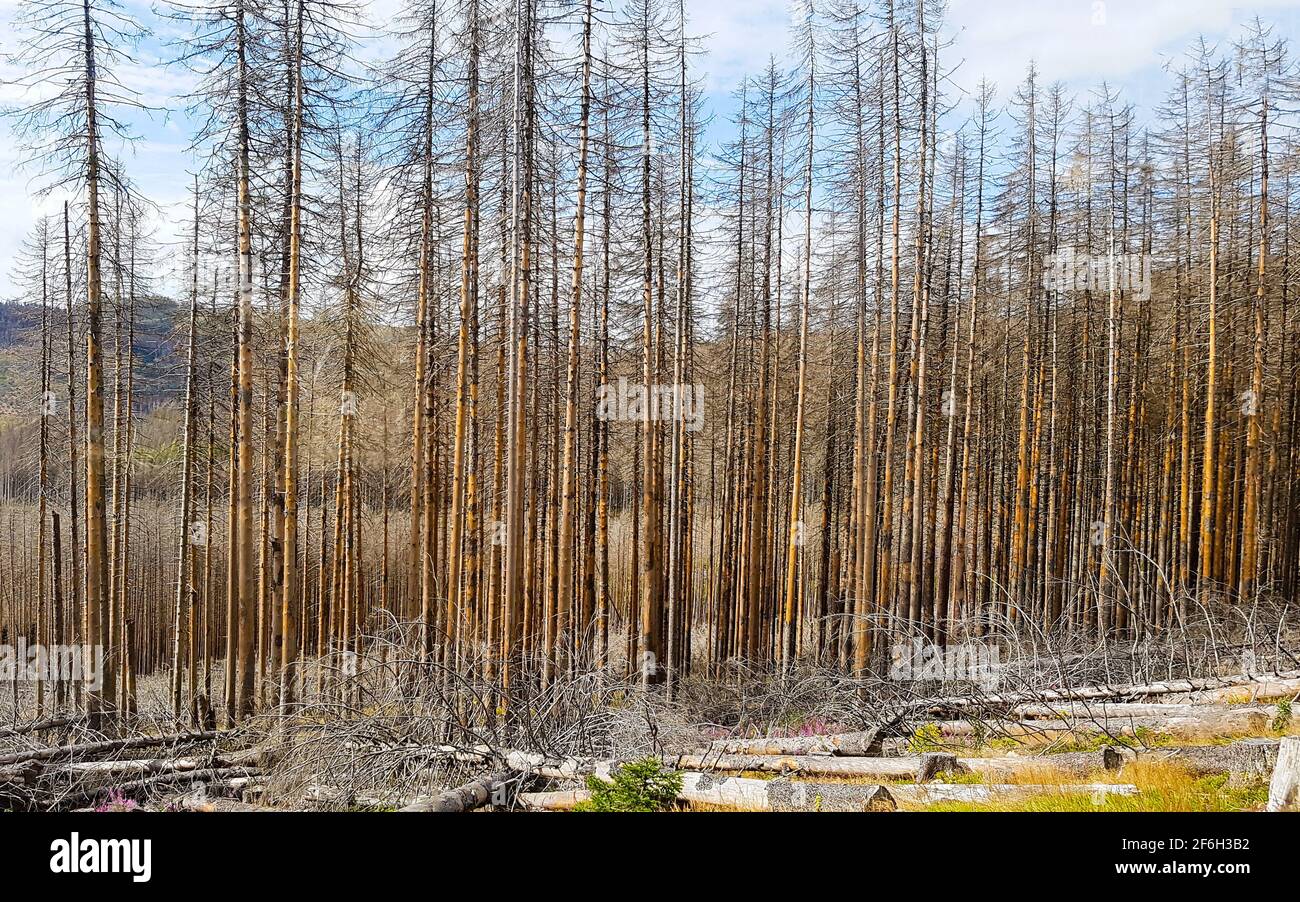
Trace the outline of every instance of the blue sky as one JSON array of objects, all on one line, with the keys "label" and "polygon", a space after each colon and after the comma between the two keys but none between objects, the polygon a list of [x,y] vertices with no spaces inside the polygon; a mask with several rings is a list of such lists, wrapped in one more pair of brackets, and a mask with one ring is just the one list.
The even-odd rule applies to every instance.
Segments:
[{"label": "blue sky", "polygon": [[[1006,97],[1023,76],[1030,58],[1037,63],[1044,83],[1060,80],[1079,96],[1106,80],[1144,115],[1160,102],[1170,83],[1162,67],[1179,58],[1198,35],[1225,46],[1257,15],[1275,28],[1275,36],[1295,39],[1300,33],[1300,3],[1295,0],[1256,0],[1245,6],[1222,0],[951,0],[945,26],[952,43],[943,59],[945,68],[955,67],[948,90],[972,92],[982,75],[998,85],[1000,97]],[[191,161],[187,153],[189,126],[176,98],[186,83],[184,74],[159,65],[169,54],[164,44],[168,25],[153,16],[148,0],[122,0],[125,7],[152,26],[158,35],[137,50],[137,64],[120,74],[152,106],[175,110],[170,114],[136,122],[141,139],[126,159],[131,176],[161,209],[157,238],[171,241],[183,215]],[[791,12],[790,0],[686,0],[691,33],[708,35],[703,44],[707,53],[694,62],[706,90],[706,105],[717,117],[715,136],[724,128],[732,91],[744,75],[761,70],[770,54],[785,58]],[[17,169],[18,156],[8,124],[0,120],[0,185],[6,214],[0,218],[0,297],[12,297],[14,260],[23,238],[41,214],[60,209],[63,197],[33,198],[29,174]],[[14,38],[7,24],[23,0],[0,0],[0,55],[14,50]],[[372,22],[390,22],[401,0],[370,0],[369,17]],[[21,102],[21,93],[10,84],[0,85],[0,103]],[[20,73],[0,62],[0,81],[10,82]],[[377,37],[368,42],[368,53],[379,55],[382,41]]]}]

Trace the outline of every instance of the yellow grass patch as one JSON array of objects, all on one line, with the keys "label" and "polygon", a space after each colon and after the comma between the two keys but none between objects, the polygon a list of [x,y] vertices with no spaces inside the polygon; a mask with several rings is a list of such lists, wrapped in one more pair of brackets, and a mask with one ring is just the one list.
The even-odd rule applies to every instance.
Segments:
[{"label": "yellow grass patch", "polygon": [[[1260,781],[1239,787],[1230,785],[1226,774],[1197,778],[1176,761],[1137,760],[1128,763],[1116,774],[1097,774],[1084,778],[1054,773],[1050,769],[1024,771],[1007,782],[1040,783],[1062,786],[1062,792],[1045,792],[1026,797],[980,803],[942,802],[920,807],[923,811],[1014,811],[1037,812],[1068,811],[1207,811],[1260,810],[1267,799],[1267,786]],[[1105,783],[1130,783],[1138,787],[1138,793],[1126,796],[1069,791],[1069,786],[1083,781]]]}]

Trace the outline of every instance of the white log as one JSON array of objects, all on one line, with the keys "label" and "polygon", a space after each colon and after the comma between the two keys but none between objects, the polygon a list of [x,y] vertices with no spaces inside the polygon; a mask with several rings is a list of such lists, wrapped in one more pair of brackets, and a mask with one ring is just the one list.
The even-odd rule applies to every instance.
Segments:
[{"label": "white log", "polygon": [[920,763],[919,758],[845,758],[826,756],[777,755],[665,755],[663,760],[666,765],[686,770],[739,772],[748,771],[865,777],[875,779],[915,779]]},{"label": "white log", "polygon": [[791,811],[814,812],[849,811],[891,811],[897,808],[888,788],[880,785],[845,784],[825,784],[792,781],[783,779],[767,780],[688,772],[683,774],[683,788],[678,797],[688,802],[757,811]]},{"label": "white log", "polygon": [[1106,733],[1119,737],[1135,737],[1141,731],[1163,734],[1175,740],[1185,741],[1259,732],[1268,726],[1275,715],[1275,708],[1266,706],[1233,709],[1211,708],[1201,710],[1189,705],[1185,713],[1174,716],[1104,716],[1099,709],[1088,715],[1080,715],[1070,719],[1031,719],[1020,721],[975,721],[959,720],[934,722],[943,737],[966,737],[981,734],[1046,741],[1071,733]]},{"label": "white log", "polygon": [[1269,796],[1266,811],[1300,811],[1300,737],[1289,737],[1281,740],[1270,784]]},{"label": "white log", "polygon": [[492,801],[494,793],[510,779],[510,773],[504,772],[482,776],[462,785],[442,792],[432,796],[419,798],[399,810],[403,812],[420,812],[461,813],[481,807]]},{"label": "white log", "polygon": [[[887,811],[896,808],[888,788],[878,785],[848,784],[823,784],[781,779],[767,780],[691,772],[682,772],[683,788],[678,797],[681,801],[743,810],[768,811],[834,812],[839,811]],[[550,792],[521,793],[517,797],[519,803],[530,810],[567,811],[591,797],[587,790],[565,790]]]},{"label": "white log", "polygon": [[[664,764],[680,769],[707,771],[738,772],[751,771],[820,776],[858,777],[886,781],[916,781],[922,773],[924,758],[917,756],[893,758],[841,758],[826,756],[756,756],[717,755],[705,756],[664,756]],[[1073,773],[1086,773],[1098,770],[1113,770],[1119,766],[1119,758],[1099,752],[1064,756],[1017,756],[956,758],[957,770],[961,772],[970,771],[996,776],[1038,769],[1058,769]]]},{"label": "white log", "polygon": [[851,757],[879,756],[884,730],[877,728],[871,730],[813,736],[728,739],[716,740],[709,746],[708,753],[714,754],[765,755],[831,755]]},{"label": "white log", "polygon": [[1225,689],[1251,692],[1255,686],[1265,686],[1283,681],[1300,680],[1300,669],[1272,673],[1218,677],[1205,677],[1136,684],[1097,685],[1054,689],[1030,690],[972,696],[962,696],[916,700],[903,706],[903,710],[914,713],[926,712],[939,713],[961,709],[986,709],[997,706],[1011,706],[1023,703],[1052,703],[1057,701],[1138,698],[1168,694],[1207,692]]},{"label": "white log", "polygon": [[522,807],[532,810],[559,811],[571,810],[579,804],[590,799],[591,793],[587,790],[563,790],[559,791],[518,793],[516,800]]},{"label": "white log", "polygon": [[1093,719],[1140,717],[1182,717],[1195,716],[1204,711],[1221,711],[1226,709],[1216,709],[1210,706],[1201,707],[1190,703],[1136,703],[1101,700],[1094,702],[1064,702],[1052,705],[1039,703],[1030,703],[1015,706],[1010,713],[1013,718],[1028,719]]},{"label": "white log", "polygon": [[1172,747],[1163,747],[1142,752],[1137,756],[1143,760],[1164,761],[1173,761],[1196,776],[1204,776],[1221,773],[1227,773],[1244,780],[1268,779],[1273,770],[1278,755],[1279,741],[1266,739],[1245,739],[1225,745],[1211,745]]},{"label": "white log", "polygon": [[931,783],[919,784],[890,785],[890,790],[898,801],[914,804],[928,804],[945,801],[981,803],[993,801],[1002,801],[1042,794],[1089,794],[1098,798],[1110,795],[1132,795],[1138,792],[1136,785],[1095,783],[1082,784],[956,784]]},{"label": "white log", "polygon": [[1292,698],[1300,693],[1300,677],[1289,679],[1264,679],[1237,687],[1207,690],[1193,694],[1192,699],[1199,703],[1216,703],[1223,704],[1243,702],[1253,704],[1259,699]]}]

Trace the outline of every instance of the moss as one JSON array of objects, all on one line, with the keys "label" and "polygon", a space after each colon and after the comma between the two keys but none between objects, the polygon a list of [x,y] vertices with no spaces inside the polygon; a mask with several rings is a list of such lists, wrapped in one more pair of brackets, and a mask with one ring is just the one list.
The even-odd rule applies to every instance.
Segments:
[{"label": "moss", "polygon": [[1216,774],[1197,779],[1194,784],[1195,790],[1203,795],[1220,797],[1226,807],[1217,810],[1248,810],[1261,807],[1267,803],[1269,791],[1268,784],[1261,779],[1252,780],[1242,785],[1234,785],[1228,774]]},{"label": "moss", "polygon": [[1068,740],[1055,745],[1053,752],[1098,752],[1107,746],[1121,746],[1129,748],[1158,748],[1173,744],[1173,737],[1169,734],[1157,731],[1144,726],[1137,726],[1132,736],[1119,736],[1102,733],[1076,733]]},{"label": "moss", "polygon": [[1223,699],[1223,703],[1229,705],[1242,705],[1249,704],[1257,700],[1253,691],[1247,690],[1239,690],[1234,692],[1226,693]]},{"label": "moss", "polygon": [[945,750],[941,728],[937,723],[927,723],[916,728],[909,737],[908,746],[909,750],[915,754]]},{"label": "moss", "polygon": [[935,780],[937,782],[949,784],[983,784],[986,780],[982,773],[971,771],[958,772],[944,771],[936,775]]},{"label": "moss", "polygon": [[989,741],[988,746],[991,749],[1001,751],[1014,751],[1025,745],[1021,740],[1011,737],[998,737]]},{"label": "moss", "polygon": [[1147,748],[1157,748],[1167,746],[1173,744],[1173,737],[1169,734],[1151,729],[1143,726],[1138,726],[1135,731],[1135,738],[1140,745]]}]

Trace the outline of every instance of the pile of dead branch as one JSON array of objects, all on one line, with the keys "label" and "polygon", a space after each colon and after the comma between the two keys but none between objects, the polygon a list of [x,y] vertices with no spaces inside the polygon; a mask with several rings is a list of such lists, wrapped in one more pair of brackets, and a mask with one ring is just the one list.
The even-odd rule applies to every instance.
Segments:
[{"label": "pile of dead branch", "polygon": [[234,731],[203,730],[150,735],[135,732],[112,736],[84,729],[76,719],[63,716],[18,725],[0,735],[0,807],[10,810],[34,810],[57,811],[130,805],[176,796],[178,790],[200,785],[207,790],[237,792],[264,772],[263,752],[257,748],[242,748],[241,737]]},{"label": "pile of dead branch", "polygon": [[[491,662],[464,655],[451,662],[424,659],[406,633],[368,637],[365,655],[345,664],[339,656],[304,663],[302,700],[290,711],[263,714],[233,731],[218,731],[197,711],[177,720],[168,709],[164,684],[141,686],[142,711],[114,735],[93,734],[75,715],[50,716],[0,729],[0,809],[55,810],[102,807],[120,799],[160,807],[228,796],[246,804],[283,809],[510,808],[558,805],[557,797],[533,797],[556,791],[578,800],[588,775],[609,775],[624,762],[654,757],[687,774],[686,789],[718,802],[722,778],[733,792],[758,790],[734,781],[750,770],[797,782],[822,778],[925,782],[923,754],[960,755],[953,766],[1000,772],[1015,765],[983,763],[971,750],[1004,742],[1049,753],[1068,747],[1113,748],[1112,755],[1090,750],[1084,765],[1113,764],[1121,750],[1150,751],[1152,736],[1163,746],[1191,745],[1212,737],[1266,734],[1286,707],[1300,692],[1296,642],[1272,621],[1242,617],[1238,623],[1120,643],[1041,632],[1025,623],[950,638],[997,649],[993,679],[900,679],[883,657],[865,675],[846,674],[838,660],[787,668],[730,663],[677,680],[671,696],[614,663],[600,670],[574,663],[550,672],[542,661],[517,661],[508,694]],[[885,629],[878,638],[880,649],[921,638]],[[1261,768],[1273,750],[1246,749],[1241,760]]]}]

